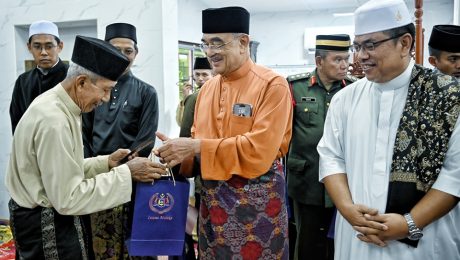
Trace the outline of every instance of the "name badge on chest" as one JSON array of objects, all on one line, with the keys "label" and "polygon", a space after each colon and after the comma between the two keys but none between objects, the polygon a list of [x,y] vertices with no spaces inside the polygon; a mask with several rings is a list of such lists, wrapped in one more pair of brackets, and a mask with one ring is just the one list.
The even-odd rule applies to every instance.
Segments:
[{"label": "name badge on chest", "polygon": [[306,102],[316,102],[316,98],[314,97],[301,97],[301,101]]}]

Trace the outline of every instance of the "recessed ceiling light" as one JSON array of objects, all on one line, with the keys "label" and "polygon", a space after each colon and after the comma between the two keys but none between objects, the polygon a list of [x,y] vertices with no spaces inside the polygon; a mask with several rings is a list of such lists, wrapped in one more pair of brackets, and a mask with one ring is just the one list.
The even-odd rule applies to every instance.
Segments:
[{"label": "recessed ceiling light", "polygon": [[355,14],[353,13],[349,12],[351,13],[333,13],[333,16],[336,17],[352,16]]}]

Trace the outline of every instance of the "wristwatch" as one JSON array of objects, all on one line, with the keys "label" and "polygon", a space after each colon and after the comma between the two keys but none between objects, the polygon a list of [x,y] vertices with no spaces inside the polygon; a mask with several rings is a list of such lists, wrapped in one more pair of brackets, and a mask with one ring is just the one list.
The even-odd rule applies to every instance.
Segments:
[{"label": "wristwatch", "polygon": [[415,241],[420,239],[423,235],[422,230],[416,226],[410,213],[403,214],[408,226],[409,234],[408,238]]}]

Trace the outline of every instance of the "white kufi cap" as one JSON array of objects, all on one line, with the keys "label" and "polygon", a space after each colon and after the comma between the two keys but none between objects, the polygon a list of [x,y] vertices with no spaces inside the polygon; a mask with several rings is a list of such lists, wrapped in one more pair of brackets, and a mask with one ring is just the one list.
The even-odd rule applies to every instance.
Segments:
[{"label": "white kufi cap", "polygon": [[58,27],[53,23],[49,21],[43,20],[39,21],[37,21],[32,23],[29,28],[29,38],[34,35],[39,34],[48,34],[53,35],[59,38]]},{"label": "white kufi cap", "polygon": [[355,35],[360,35],[382,31],[407,25],[412,23],[412,18],[406,5],[403,0],[372,0],[357,8],[354,14],[355,22]]}]

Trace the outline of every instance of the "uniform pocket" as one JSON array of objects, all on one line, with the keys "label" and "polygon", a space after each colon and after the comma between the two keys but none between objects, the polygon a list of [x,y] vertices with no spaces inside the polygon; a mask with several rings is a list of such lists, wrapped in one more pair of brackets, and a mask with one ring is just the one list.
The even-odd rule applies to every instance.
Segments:
[{"label": "uniform pocket", "polygon": [[316,102],[307,102],[303,101],[305,102],[300,102],[296,103],[295,110],[295,114],[296,118],[308,125],[314,125],[314,122],[316,117],[318,113],[318,103]]},{"label": "uniform pocket", "polygon": [[302,174],[304,173],[307,166],[306,160],[302,159],[295,158],[291,157],[288,157],[287,165],[289,172],[289,173],[298,174]]}]

